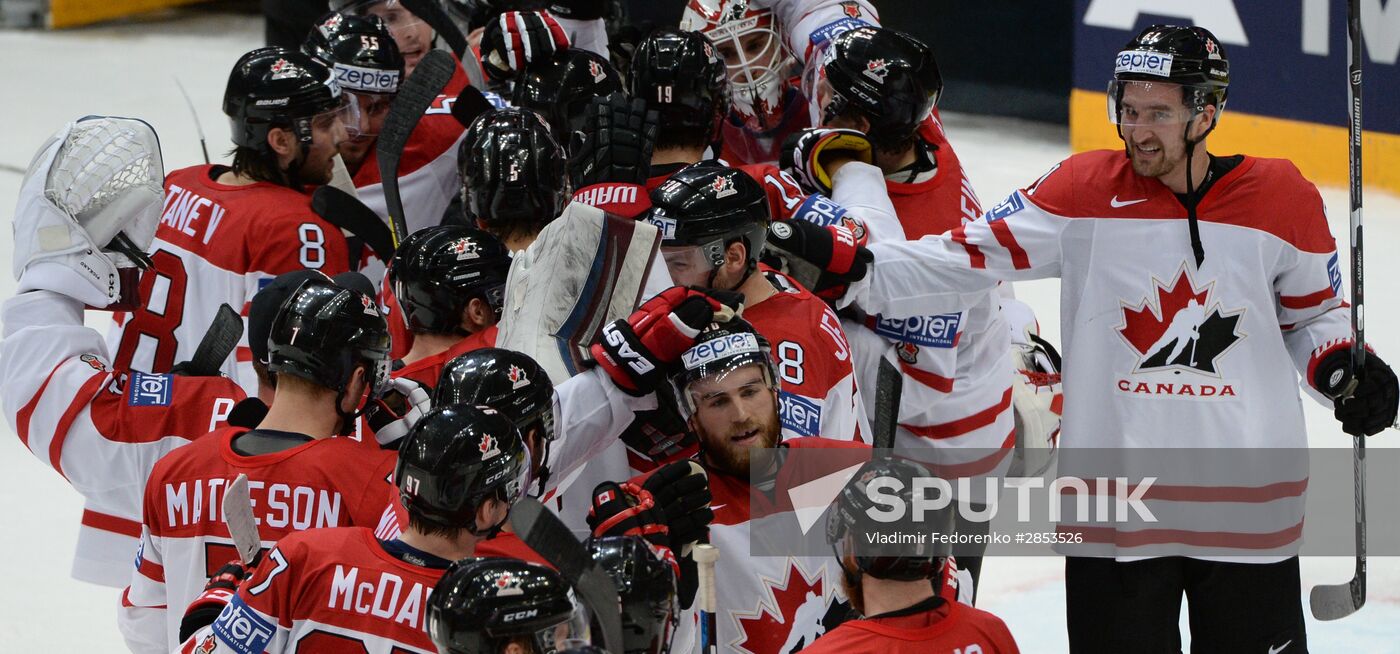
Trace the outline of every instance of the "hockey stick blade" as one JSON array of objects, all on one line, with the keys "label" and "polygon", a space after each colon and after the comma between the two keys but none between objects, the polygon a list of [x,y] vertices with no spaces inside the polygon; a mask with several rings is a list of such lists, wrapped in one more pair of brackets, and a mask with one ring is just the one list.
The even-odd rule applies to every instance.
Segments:
[{"label": "hockey stick blade", "polygon": [[881,358],[877,375],[875,412],[873,428],[872,446],[877,449],[893,449],[898,418],[899,406],[902,394],[902,376],[898,369],[887,359]]},{"label": "hockey stick blade", "polygon": [[510,523],[514,533],[558,570],[568,581],[596,618],[603,632],[603,647],[609,652],[623,652],[623,646],[619,595],[612,578],[593,562],[586,549],[574,536],[558,517],[536,500],[527,497],[519,500],[511,506]]},{"label": "hockey stick blade", "polygon": [[261,540],[256,521],[253,515],[246,474],[240,474],[226,487],[222,500],[222,509],[225,523],[239,555],[240,561],[246,566],[252,565],[261,547]]},{"label": "hockey stick blade", "polygon": [[1311,612],[1314,618],[1321,621],[1329,621],[1344,618],[1356,612],[1365,604],[1365,592],[1359,580],[1365,576],[1357,576],[1349,583],[1314,586],[1310,592],[1309,603]]},{"label": "hockey stick blade", "polygon": [[177,366],[179,373],[192,376],[218,376],[224,363],[234,351],[244,331],[244,323],[238,312],[225,302],[219,308],[210,326],[201,340],[191,358]]},{"label": "hockey stick blade", "polygon": [[361,238],[375,253],[381,260],[387,263],[395,250],[393,238],[388,227],[380,217],[356,198],[337,188],[330,186],[321,186],[312,194],[311,209],[328,222]]},{"label": "hockey stick blade", "polygon": [[384,122],[376,147],[387,209],[389,213],[392,240],[395,247],[408,235],[398,180],[398,169],[404,148],[422,116],[450,81],[456,68],[456,63],[450,54],[439,50],[431,50],[422,58],[393,101]]}]

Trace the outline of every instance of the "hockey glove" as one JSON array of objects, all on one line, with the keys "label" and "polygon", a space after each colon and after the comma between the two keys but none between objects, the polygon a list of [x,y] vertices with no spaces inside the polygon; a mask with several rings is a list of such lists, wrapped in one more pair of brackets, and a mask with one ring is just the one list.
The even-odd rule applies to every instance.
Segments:
[{"label": "hockey glove", "polygon": [[1349,347],[1340,347],[1325,355],[1314,367],[1312,379],[1315,389],[1334,401],[1334,416],[1342,424],[1344,432],[1353,435],[1373,435],[1395,424],[1400,391],[1395,374],[1389,366],[1374,353],[1368,352],[1361,373],[1353,378]]},{"label": "hockey glove", "polygon": [[397,449],[399,442],[410,428],[426,413],[432,408],[430,394],[426,388],[414,380],[401,377],[391,380],[389,389],[380,397],[372,401],[365,415],[366,422],[373,431],[377,442],[385,449]]},{"label": "hockey glove", "polygon": [[503,81],[514,79],[533,61],[549,60],[556,52],[570,48],[570,40],[563,28],[547,11],[508,11],[486,25],[480,45],[481,61],[484,69],[494,80]]},{"label": "hockey glove", "polygon": [[694,543],[707,539],[709,525],[713,520],[714,514],[710,507],[712,497],[706,473],[697,462],[685,460],[663,466],[646,477],[642,484],[643,489],[650,492],[656,504],[664,513],[669,532],[671,544],[678,554],[688,555]]},{"label": "hockey glove", "polygon": [[664,382],[667,367],[678,360],[683,353],[693,345],[698,334],[711,322],[729,320],[741,306],[742,296],[736,293],[702,290],[677,286],[664,291],[645,303],[626,319],[618,319],[604,326],[598,342],[590,347],[593,357],[620,389],[632,395],[644,395]]},{"label": "hockey glove", "polygon": [[841,225],[821,226],[801,220],[775,222],[770,225],[767,247],[786,259],[789,274],[819,297],[830,302],[844,295],[848,285],[864,278],[873,259],[869,250],[859,244],[856,236],[851,230]]},{"label": "hockey glove", "polygon": [[650,164],[658,127],[658,113],[648,109],[643,99],[629,99],[625,93],[615,93],[607,98],[594,98],[587,107],[583,129],[574,133],[569,150],[569,173],[573,188],[584,189],[592,185],[611,182],[644,185],[649,177]]},{"label": "hockey glove", "polygon": [[606,480],[594,488],[592,502],[587,521],[593,537],[618,536],[641,536],[657,547],[670,547],[670,539],[664,511],[656,505],[653,494],[632,482],[619,483]]},{"label": "hockey glove", "polygon": [[635,412],[633,420],[619,437],[630,451],[628,455],[634,454],[655,464],[660,465],[690,457],[698,452],[698,441],[679,411],[679,406],[669,385],[663,384],[656,388],[658,409]]},{"label": "hockey glove", "polygon": [[828,128],[808,128],[792,133],[784,142],[780,156],[780,168],[795,177],[808,192],[818,192],[829,196],[832,192],[831,175],[826,167],[840,158],[868,163],[873,162],[872,145],[864,133],[850,129]]},{"label": "hockey glove", "polygon": [[250,576],[250,572],[244,568],[240,561],[235,560],[225,564],[217,570],[207,583],[203,591],[187,608],[182,618],[179,629],[179,642],[183,642],[197,631],[213,623],[223,609],[231,600],[237,591],[239,584]]},{"label": "hockey glove", "polygon": [[562,18],[576,20],[592,20],[604,18],[607,3],[603,0],[555,0],[550,3],[548,8],[553,14]]},{"label": "hockey glove", "polygon": [[472,86],[466,86],[459,94],[451,108],[452,116],[465,128],[469,128],[478,117],[495,110],[496,106],[479,90]]}]

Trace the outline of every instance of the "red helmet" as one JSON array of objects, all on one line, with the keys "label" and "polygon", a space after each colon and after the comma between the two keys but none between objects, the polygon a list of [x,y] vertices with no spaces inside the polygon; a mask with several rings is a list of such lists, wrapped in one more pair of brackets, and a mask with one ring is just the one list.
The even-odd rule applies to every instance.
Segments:
[{"label": "red helmet", "polygon": [[702,32],[712,41],[725,60],[731,87],[731,107],[743,117],[746,128],[756,132],[768,131],[779,123],[784,109],[783,102],[790,89],[797,85],[793,73],[795,61],[783,39],[780,28],[771,9],[750,8],[748,0],[689,0],[680,25],[682,30]]}]

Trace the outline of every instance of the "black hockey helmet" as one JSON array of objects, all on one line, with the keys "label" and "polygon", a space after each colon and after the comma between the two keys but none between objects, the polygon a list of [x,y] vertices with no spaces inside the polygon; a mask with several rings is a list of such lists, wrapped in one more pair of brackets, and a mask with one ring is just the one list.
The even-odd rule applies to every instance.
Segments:
[{"label": "black hockey helmet", "polygon": [[516,638],[529,638],[537,654],[555,654],[587,641],[588,614],[574,599],[570,586],[559,573],[545,566],[516,559],[490,557],[463,559],[452,564],[434,587],[427,606],[427,632],[440,653],[457,654],[497,654],[506,643]]},{"label": "black hockey helmet", "polygon": [[[924,512],[916,522],[913,507],[915,478],[933,476],[925,467],[913,461],[878,458],[863,466],[837,496],[827,518],[826,535],[845,574],[851,579],[862,573],[881,579],[908,581],[934,578],[940,575],[950,547],[931,538],[908,538],[897,544],[875,543],[867,537],[871,534],[951,534],[954,530],[956,508],[954,504],[935,512]],[[891,494],[904,502],[905,512],[894,521],[876,521],[869,512],[878,508],[882,514],[887,512]],[[872,482],[886,479],[896,480],[898,484],[872,489]],[[878,493],[882,499],[877,503],[871,496]]]},{"label": "black hockey helmet", "polygon": [[768,197],[762,185],[745,172],[713,161],[703,161],[688,166],[676,172],[649,194],[653,206],[643,217],[662,231],[662,246],[696,246],[701,248],[705,259],[713,268],[723,264],[725,248],[736,240],[743,240],[750,265],[756,264],[767,239],[767,232],[771,219]]},{"label": "black hockey helmet", "polygon": [[498,236],[521,231],[532,233],[546,225],[561,213],[570,196],[564,151],[551,135],[549,126],[532,110],[516,108],[506,108],[483,114],[474,121],[463,139],[459,156],[463,186],[463,202],[465,213]]},{"label": "black hockey helmet", "polygon": [[657,551],[641,536],[610,536],[588,540],[589,554],[595,563],[610,575],[617,588],[622,606],[622,623],[625,654],[664,654],[670,650],[671,640],[679,615],[676,585],[676,570],[672,562],[661,559]]},{"label": "black hockey helmet", "polygon": [[713,323],[698,335],[694,346],[682,354],[680,364],[670,378],[680,406],[687,420],[696,411],[696,402],[689,390],[690,385],[699,380],[722,377],[747,365],[759,365],[768,386],[777,392],[779,378],[771,353],[770,342],[747,321],[737,317],[723,323]]},{"label": "black hockey helmet", "polygon": [[321,17],[309,33],[301,48],[302,52],[319,60],[331,68],[343,90],[361,93],[391,95],[396,93],[404,76],[404,60],[386,26],[378,16],[370,15],[361,16],[333,11]]},{"label": "black hockey helmet", "polygon": [[435,524],[463,528],[474,534],[479,533],[474,520],[477,510],[488,499],[498,499],[509,504],[519,498],[524,474],[528,467],[528,455],[517,429],[506,417],[490,408],[464,405],[438,406],[419,419],[401,441],[394,477],[400,490],[400,500],[411,515]]},{"label": "black hockey helmet", "polygon": [[1121,103],[1124,82],[1170,83],[1180,85],[1183,90],[1183,102],[1193,114],[1203,111],[1206,105],[1217,106],[1216,122],[1228,96],[1229,66],[1223,44],[1206,28],[1193,26],[1151,25],[1133,38],[1116,57],[1114,76],[1108,91],[1110,120],[1115,124],[1123,124]]},{"label": "black hockey helmet", "polygon": [[511,265],[511,255],[497,238],[487,232],[461,225],[438,225],[415,232],[406,238],[392,256],[388,269],[388,278],[411,332],[459,334],[462,311],[473,298],[480,298],[498,315],[503,306],[505,282]]},{"label": "black hockey helmet", "polygon": [[488,406],[498,411],[517,426],[522,436],[527,438],[531,431],[537,431],[543,440],[528,481],[536,496],[543,492],[550,476],[547,465],[550,443],[556,436],[554,420],[553,387],[545,370],[532,358],[524,353],[498,348],[481,348],[455,357],[444,366],[434,391],[433,405],[462,404]]},{"label": "black hockey helmet", "polygon": [[388,383],[390,338],[386,322],[373,298],[365,293],[338,285],[322,273],[303,282],[283,303],[273,321],[269,336],[268,371],[280,375],[290,375],[306,379],[326,388],[344,392],[356,367],[367,366],[371,398]]},{"label": "black hockey helmet", "polygon": [[534,110],[546,120],[556,141],[566,147],[573,132],[582,129],[585,112],[591,100],[596,97],[605,97],[622,90],[622,78],[607,58],[586,50],[570,48],[545,61],[531,64],[515,82],[512,91],[512,106]]},{"label": "black hockey helmet", "polygon": [[292,129],[306,149],[312,140],[311,121],[316,115],[341,109],[346,101],[331,70],[320,62],[302,53],[279,47],[265,47],[253,50],[240,57],[230,74],[224,95],[223,112],[230,118],[232,141],[237,145],[262,153],[271,153],[266,136],[273,126]]},{"label": "black hockey helmet", "polygon": [[824,97],[829,92],[830,98],[821,116],[813,117],[825,124],[848,109],[855,109],[871,123],[867,135],[876,144],[896,142],[913,135],[935,105],[944,85],[932,49],[911,35],[889,28],[865,26],[841,34],[829,44],[821,59],[821,70],[816,74],[818,89],[809,89],[809,97],[815,98],[814,106],[826,101]]},{"label": "black hockey helmet", "polygon": [[729,85],[725,63],[707,37],[699,32],[690,32],[669,28],[658,28],[640,42],[633,53],[627,79],[628,92],[633,97],[645,100],[649,108],[659,112],[659,134],[679,129],[696,131],[705,135],[707,144],[716,140],[724,117],[729,107]]}]

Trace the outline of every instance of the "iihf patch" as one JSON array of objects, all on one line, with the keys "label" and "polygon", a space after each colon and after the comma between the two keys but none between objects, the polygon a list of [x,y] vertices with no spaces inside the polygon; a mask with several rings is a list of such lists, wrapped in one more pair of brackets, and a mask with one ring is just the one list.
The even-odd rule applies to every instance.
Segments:
[{"label": "iihf patch", "polygon": [[156,375],[138,372],[133,372],[128,387],[128,406],[168,406],[171,400],[172,376],[168,374]]},{"label": "iihf patch", "polygon": [[828,226],[838,223],[842,217],[847,214],[847,209],[824,195],[818,194],[811,194],[803,201],[794,212],[792,218],[809,222],[822,226]]},{"label": "iihf patch", "polygon": [[225,607],[213,624],[212,631],[222,643],[240,654],[262,654],[276,633],[275,625],[261,616],[244,602],[240,596],[234,595],[231,601]]},{"label": "iihf patch", "polygon": [[823,48],[829,43],[842,34],[850,30],[870,25],[867,21],[846,16],[822,26],[812,32],[809,39],[812,46],[819,48]]},{"label": "iihf patch", "polygon": [[1334,253],[1327,263],[1327,270],[1330,284],[1334,293],[1337,297],[1341,297],[1342,293],[1342,277],[1339,266],[1339,253]]},{"label": "iihf patch", "polygon": [[993,207],[987,214],[987,221],[991,222],[1003,219],[1024,209],[1024,204],[1019,195],[1014,193],[1007,199]]},{"label": "iihf patch", "polygon": [[802,396],[784,391],[780,391],[780,417],[783,428],[803,436],[818,436],[820,431],[821,413],[821,406],[809,399]]}]

